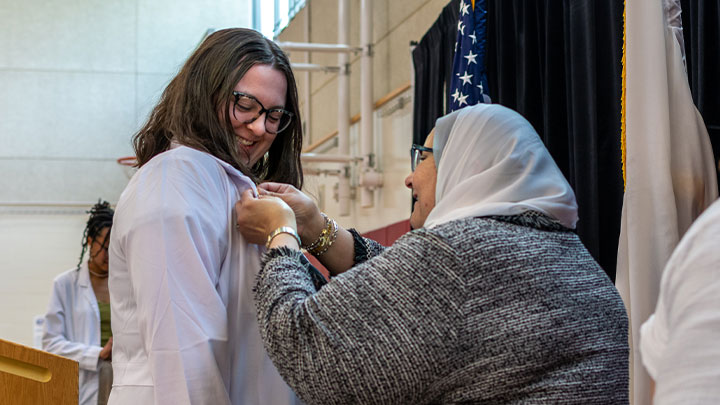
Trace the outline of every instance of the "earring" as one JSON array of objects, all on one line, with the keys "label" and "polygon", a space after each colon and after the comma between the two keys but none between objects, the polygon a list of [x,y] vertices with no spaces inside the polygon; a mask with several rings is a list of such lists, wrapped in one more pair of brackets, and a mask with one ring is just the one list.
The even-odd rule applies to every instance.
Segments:
[{"label": "earring", "polygon": [[267,167],[269,159],[269,151],[265,153],[263,157],[263,167]]}]

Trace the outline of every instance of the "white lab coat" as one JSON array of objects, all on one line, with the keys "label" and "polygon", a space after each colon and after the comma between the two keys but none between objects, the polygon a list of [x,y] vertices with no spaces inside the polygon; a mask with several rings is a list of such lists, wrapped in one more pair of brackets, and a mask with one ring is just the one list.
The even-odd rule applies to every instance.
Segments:
[{"label": "white lab coat", "polygon": [[197,404],[265,404],[280,405],[294,403],[294,395],[275,369],[265,351],[259,334],[251,289],[259,269],[260,247],[246,243],[234,226],[234,205],[242,192],[255,186],[250,179],[226,163],[208,154],[183,146],[174,145],[172,149],[156,156],[135,174],[122,194],[116,209],[110,244],[110,288],[113,337],[113,367],[114,381],[109,404],[114,405],[167,404],[172,405]]},{"label": "white lab coat", "polygon": [[717,404],[720,397],[720,286],[720,252],[717,245],[720,240],[720,200],[716,200],[695,221],[680,241],[663,270],[658,299],[654,313],[640,328],[640,350],[643,363],[656,385],[653,400],[654,405],[675,404]]},{"label": "white lab coat", "polygon": [[96,298],[90,280],[87,262],[83,262],[79,270],[74,268],[63,273],[55,278],[51,298],[45,318],[42,340],[43,349],[47,351],[79,362],[79,405],[96,405],[98,390],[98,372],[99,354],[102,349],[100,345],[100,316]]}]

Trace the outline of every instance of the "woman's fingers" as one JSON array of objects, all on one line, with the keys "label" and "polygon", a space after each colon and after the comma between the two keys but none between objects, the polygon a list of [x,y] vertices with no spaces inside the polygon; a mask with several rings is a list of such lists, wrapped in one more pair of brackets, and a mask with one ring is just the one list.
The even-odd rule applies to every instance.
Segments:
[{"label": "woman's fingers", "polygon": [[260,244],[265,243],[267,236],[274,230],[283,226],[289,226],[296,228],[296,221],[292,209],[280,198],[269,195],[260,195],[256,198],[251,190],[247,190],[241,194],[241,199],[236,203],[236,207],[237,228],[243,235],[248,242]]},{"label": "woman's fingers", "polygon": [[240,203],[244,203],[247,201],[254,200],[255,198],[254,194],[252,189],[246,189],[241,195]]},{"label": "woman's fingers", "polygon": [[269,192],[280,193],[285,193],[295,188],[287,184],[282,183],[270,182],[266,182],[258,185],[258,189]]}]

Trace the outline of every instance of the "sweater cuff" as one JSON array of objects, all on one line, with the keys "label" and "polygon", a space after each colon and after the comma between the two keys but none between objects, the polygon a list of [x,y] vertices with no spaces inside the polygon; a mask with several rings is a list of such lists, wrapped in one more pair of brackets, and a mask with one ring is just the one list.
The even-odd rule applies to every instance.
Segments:
[{"label": "sweater cuff", "polygon": [[[270,265],[273,260],[280,258],[285,258],[295,261],[308,273],[315,288],[318,290],[327,283],[327,281],[323,274],[309,262],[307,258],[301,251],[284,246],[283,246],[267,250],[263,255],[261,261],[261,272],[265,271],[268,265]],[[259,273],[257,277],[261,277]]]},{"label": "sweater cuff", "polygon": [[360,264],[368,259],[368,250],[364,238],[358,233],[356,229],[351,228],[347,230],[352,234],[353,238],[354,246],[354,264]]}]

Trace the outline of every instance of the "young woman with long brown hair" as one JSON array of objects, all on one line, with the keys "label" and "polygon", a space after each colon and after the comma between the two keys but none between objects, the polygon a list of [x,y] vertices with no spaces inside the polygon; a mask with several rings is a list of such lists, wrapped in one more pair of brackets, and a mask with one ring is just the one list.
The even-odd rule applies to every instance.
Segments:
[{"label": "young woman with long brown hair", "polygon": [[288,58],[277,45],[252,29],[227,29],[213,33],[195,51],[167,87],[145,126],[133,137],[139,168],[119,200],[110,246],[111,279],[110,284],[114,336],[113,361],[115,379],[110,404],[290,404],[294,398],[265,353],[259,335],[251,294],[252,281],[259,267],[259,247],[246,243],[234,226],[233,207],[240,194],[266,179],[301,186],[303,181],[300,159],[302,137],[296,86]]}]

